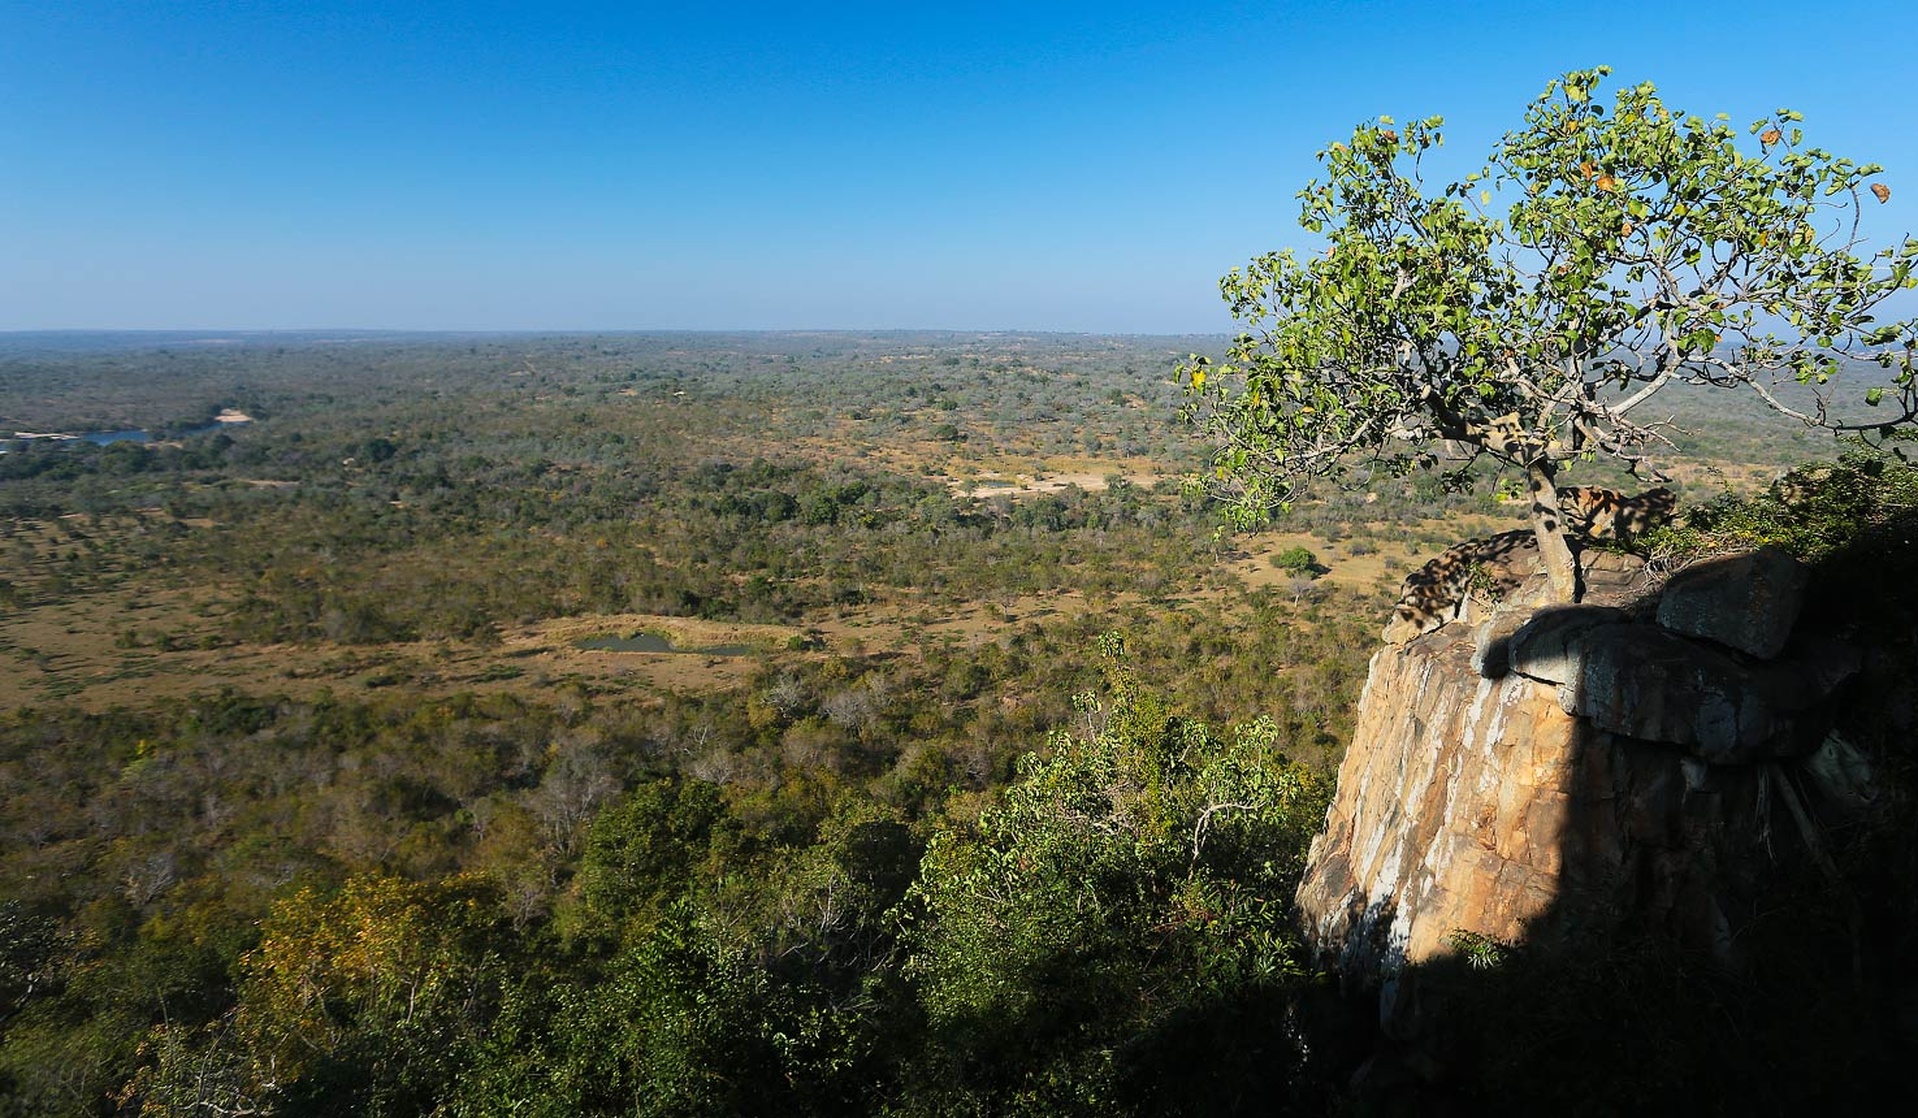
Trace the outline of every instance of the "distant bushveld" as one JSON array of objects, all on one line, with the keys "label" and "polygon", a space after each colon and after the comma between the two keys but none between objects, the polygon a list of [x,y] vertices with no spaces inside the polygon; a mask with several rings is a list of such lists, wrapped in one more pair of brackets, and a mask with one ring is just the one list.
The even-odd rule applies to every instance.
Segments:
[{"label": "distant bushveld", "polygon": [[[1243,1112],[1280,1097],[1322,1111],[1338,1093],[1280,1021],[1310,982],[1285,919],[1290,878],[1320,817],[1366,664],[1400,577],[1447,544],[1518,523],[1493,478],[1374,477],[1356,492],[1314,495],[1272,531],[1230,536],[1186,477],[1202,458],[1176,425],[1178,360],[1224,338],[912,333],[0,335],[0,433],[143,430],[152,442],[14,441],[0,462],[0,1113],[894,1113]],[[1680,399],[1689,499],[1755,488],[1823,445],[1752,414]],[[254,422],[185,435],[228,408]]]}]

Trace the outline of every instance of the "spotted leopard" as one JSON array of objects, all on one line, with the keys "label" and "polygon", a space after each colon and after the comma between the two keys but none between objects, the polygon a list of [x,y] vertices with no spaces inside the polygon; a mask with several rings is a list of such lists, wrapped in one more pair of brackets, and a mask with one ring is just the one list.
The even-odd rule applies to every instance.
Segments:
[{"label": "spotted leopard", "polygon": [[[1537,538],[1529,527],[1467,541],[1451,547],[1407,577],[1383,637],[1389,643],[1401,643],[1464,616],[1472,600],[1487,602],[1501,600],[1538,569]],[[1676,510],[1676,496],[1663,486],[1634,496],[1598,487],[1565,487],[1556,491],[1567,532],[1583,542],[1624,541],[1671,520]]]},{"label": "spotted leopard", "polygon": [[1671,522],[1676,510],[1676,495],[1668,488],[1658,487],[1636,495],[1627,495],[1602,487],[1581,486],[1559,488],[1556,493],[1568,532],[1581,540],[1625,542],[1647,531]]}]

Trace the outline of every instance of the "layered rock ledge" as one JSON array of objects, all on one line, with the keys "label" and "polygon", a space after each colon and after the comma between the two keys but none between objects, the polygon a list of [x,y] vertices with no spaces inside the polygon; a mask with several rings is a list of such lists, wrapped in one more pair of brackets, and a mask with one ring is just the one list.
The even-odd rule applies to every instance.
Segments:
[{"label": "layered rock ledge", "polygon": [[1593,591],[1580,606],[1533,609],[1540,587],[1522,587],[1475,626],[1451,624],[1375,655],[1325,828],[1313,845],[1297,900],[1309,940],[1348,977],[1376,978],[1447,952],[1459,933],[1506,942],[1540,942],[1597,925],[1658,927],[1684,942],[1734,957],[1738,930],[1758,913],[1774,843],[1796,842],[1801,790],[1824,773],[1856,771],[1846,745],[1828,732],[1831,697],[1859,666],[1858,656],[1832,635],[1797,632],[1806,572],[1786,555],[1763,552],[1700,565],[1654,588],[1637,559],[1596,555],[1585,576]]}]

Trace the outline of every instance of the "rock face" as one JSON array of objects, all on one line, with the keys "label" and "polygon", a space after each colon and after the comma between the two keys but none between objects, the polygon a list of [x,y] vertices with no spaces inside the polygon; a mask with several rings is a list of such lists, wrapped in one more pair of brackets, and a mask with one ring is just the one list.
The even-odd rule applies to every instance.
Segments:
[{"label": "rock face", "polygon": [[1470,670],[1462,643],[1441,631],[1399,648],[1386,648],[1373,657],[1352,744],[1346,754],[1324,831],[1313,845],[1297,900],[1314,941],[1348,973],[1374,973],[1441,953],[1451,932],[1466,929],[1504,940],[1515,939],[1556,900],[1577,749],[1574,720],[1559,710],[1554,689],[1515,675],[1488,681]]},{"label": "rock face", "polygon": [[1810,570],[1790,556],[1770,548],[1745,555],[1697,566],[1675,575],[1659,598],[1658,623],[1676,633],[1711,640],[1760,659],[1771,659],[1783,650],[1799,614]]},{"label": "rock face", "polygon": [[1549,939],[1596,923],[1661,927],[1684,942],[1734,956],[1737,931],[1759,909],[1773,828],[1791,831],[1779,760],[1815,751],[1825,739],[1824,702],[1858,666],[1857,656],[1832,639],[1788,639],[1806,580],[1774,557],[1742,557],[1671,580],[1679,602],[1668,610],[1623,556],[1586,575],[1600,605],[1496,611],[1476,629],[1455,623],[1375,654],[1326,828],[1314,843],[1297,899],[1310,940],[1349,977],[1375,978],[1444,953],[1458,932],[1508,941]]}]

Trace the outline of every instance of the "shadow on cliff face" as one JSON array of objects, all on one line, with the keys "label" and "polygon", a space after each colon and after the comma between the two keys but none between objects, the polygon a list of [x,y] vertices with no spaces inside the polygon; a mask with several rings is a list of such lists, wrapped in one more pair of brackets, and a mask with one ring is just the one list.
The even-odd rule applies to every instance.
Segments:
[{"label": "shadow on cliff face", "polygon": [[[1425,708],[1397,715],[1404,754],[1372,766],[1369,784],[1396,764],[1402,782],[1370,840],[1359,803],[1344,821],[1336,804],[1301,895],[1310,937],[1343,972],[1345,1000],[1320,1008],[1320,1052],[1330,1066],[1348,1070],[1359,1114],[1816,1113],[1896,1096],[1918,1046],[1918,581],[1918,508],[1881,501],[1805,570],[1775,552],[1707,560],[1676,576],[1662,591],[1541,613],[1519,627],[1440,630],[1388,655],[1419,665],[1421,703],[1435,677],[1449,680],[1482,729],[1485,705],[1524,691],[1533,711],[1556,697],[1563,734],[1511,730],[1510,715],[1465,750],[1491,751],[1485,766],[1451,757],[1408,777],[1443,718]],[[1500,818],[1513,789],[1494,782],[1534,781],[1513,822]],[[1774,598],[1790,602],[1781,630]],[[1371,853],[1398,839],[1404,852]]]}]

